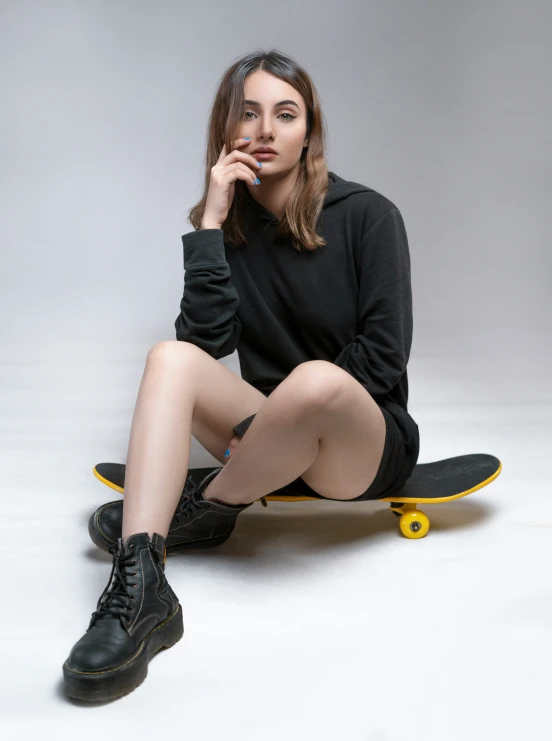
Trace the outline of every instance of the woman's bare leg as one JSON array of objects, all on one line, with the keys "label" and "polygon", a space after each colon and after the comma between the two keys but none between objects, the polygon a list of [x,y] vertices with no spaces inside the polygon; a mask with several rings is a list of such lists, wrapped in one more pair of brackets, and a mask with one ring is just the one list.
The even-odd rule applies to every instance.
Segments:
[{"label": "woman's bare leg", "polygon": [[275,389],[260,409],[223,471],[208,484],[203,493],[204,499],[231,504],[246,504],[279,489],[300,477],[312,488],[323,496],[334,499],[352,499],[362,494],[374,480],[383,455],[386,427],[383,415],[377,404],[356,379],[330,362],[314,360],[300,365]]},{"label": "woman's bare leg", "polygon": [[165,538],[182,491],[188,470],[192,432],[208,451],[218,459],[224,461],[223,452],[234,434],[232,427],[258,410],[266,400],[265,396],[215,359],[189,343],[175,341],[161,342],[150,350],[141,382],[132,421],[126,467],[122,536],[124,540],[133,533],[147,532],[151,537],[155,531]]},{"label": "woman's bare leg", "polygon": [[319,455],[324,426],[329,427],[324,405],[308,407],[303,401],[299,393],[287,395],[283,381],[272,393],[258,413],[221,473],[209,483],[203,494],[204,499],[229,504],[243,504],[251,502],[290,483],[304,473],[316,460]]}]

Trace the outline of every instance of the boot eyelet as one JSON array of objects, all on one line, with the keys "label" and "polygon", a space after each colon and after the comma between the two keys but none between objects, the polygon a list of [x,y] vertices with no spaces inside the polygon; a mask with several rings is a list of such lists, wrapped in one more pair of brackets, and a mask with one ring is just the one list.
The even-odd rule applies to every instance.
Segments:
[{"label": "boot eyelet", "polygon": [[133,587],[137,587],[139,585],[137,583],[133,583],[132,585]]},{"label": "boot eyelet", "polygon": [[135,548],[135,544],[133,544],[135,543],[131,544],[130,548],[133,549]]},{"label": "boot eyelet", "polygon": [[129,597],[133,600],[134,600],[136,599],[134,595],[132,595]]}]

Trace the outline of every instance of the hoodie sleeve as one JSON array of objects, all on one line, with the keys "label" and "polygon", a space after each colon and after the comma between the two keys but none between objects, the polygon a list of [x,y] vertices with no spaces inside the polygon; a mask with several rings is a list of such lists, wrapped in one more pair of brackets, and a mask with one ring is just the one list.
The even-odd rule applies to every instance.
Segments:
[{"label": "hoodie sleeve", "polygon": [[174,324],[176,331],[176,339],[194,344],[216,359],[229,355],[236,349],[241,333],[241,324],[237,316],[239,304],[239,296],[231,281],[230,268],[225,256],[225,248],[222,229],[201,229],[182,236],[184,256],[184,286],[183,297],[180,304],[180,313]]},{"label": "hoodie sleeve", "polygon": [[404,222],[398,208],[392,208],[376,221],[361,241],[361,266],[359,284],[358,333],[354,340],[344,347],[334,362],[355,377],[376,399],[388,393],[398,382],[406,369],[412,344],[413,324],[410,255]]}]

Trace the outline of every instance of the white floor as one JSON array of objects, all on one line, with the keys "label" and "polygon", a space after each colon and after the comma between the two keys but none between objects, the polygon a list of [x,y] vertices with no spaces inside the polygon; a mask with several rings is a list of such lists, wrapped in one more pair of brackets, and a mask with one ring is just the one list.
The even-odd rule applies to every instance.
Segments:
[{"label": "white floor", "polygon": [[[383,503],[270,503],[266,510],[259,502],[240,516],[233,538],[214,551],[169,555],[166,573],[184,608],[185,635],[178,645],[151,660],[147,681],[124,699],[93,707],[67,701],[62,694],[61,667],[72,645],[82,634],[110,573],[111,559],[90,543],[85,523],[98,504],[120,496],[92,477],[92,465],[105,460],[125,461],[132,410],[144,362],[110,366],[90,356],[72,365],[5,364],[2,369],[0,448],[3,486],[3,524],[0,551],[4,576],[2,594],[0,733],[4,739],[90,739],[128,737],[136,739],[187,738],[197,741],[332,741],[338,737],[352,741],[534,741],[552,738],[550,714],[552,651],[552,598],[551,399],[542,395],[540,404],[519,399],[515,368],[506,379],[488,361],[410,361],[411,410],[423,437],[419,463],[471,452],[491,452],[503,461],[503,472],[493,484],[465,499],[426,508],[433,526],[425,540],[408,541],[398,533],[398,522]],[[215,465],[215,461],[194,442],[191,465]],[[548,366],[538,367],[534,383],[543,388]]]}]

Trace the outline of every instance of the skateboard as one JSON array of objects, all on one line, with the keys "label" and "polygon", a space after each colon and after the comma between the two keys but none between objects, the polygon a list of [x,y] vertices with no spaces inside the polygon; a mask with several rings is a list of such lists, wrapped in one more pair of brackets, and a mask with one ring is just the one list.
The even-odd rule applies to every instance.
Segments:
[{"label": "skateboard", "polygon": [[[409,539],[418,539],[423,537],[429,532],[430,520],[424,512],[417,508],[418,504],[436,504],[458,499],[486,486],[498,477],[502,469],[502,462],[493,455],[476,453],[463,455],[428,463],[417,464],[411,476],[402,487],[387,497],[364,501],[378,501],[389,502],[391,511],[400,518],[399,525],[401,533]],[[120,493],[124,493],[124,485],[126,465],[118,463],[99,463],[93,469],[94,475],[104,484]],[[329,498],[315,494],[290,493],[288,486],[257,499],[266,507],[268,501],[295,502]],[[216,467],[190,468],[188,474],[196,485]],[[346,503],[348,500],[330,500]]]}]

